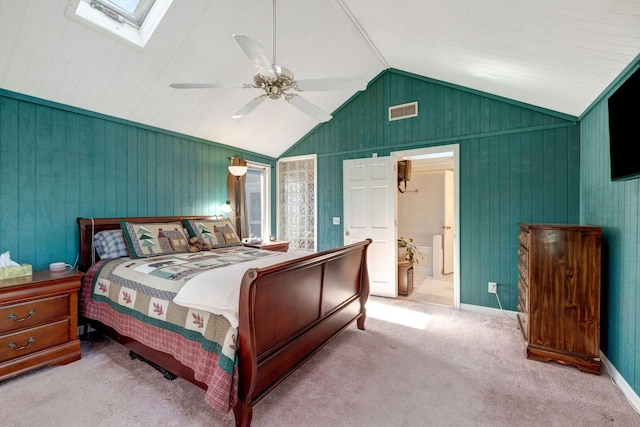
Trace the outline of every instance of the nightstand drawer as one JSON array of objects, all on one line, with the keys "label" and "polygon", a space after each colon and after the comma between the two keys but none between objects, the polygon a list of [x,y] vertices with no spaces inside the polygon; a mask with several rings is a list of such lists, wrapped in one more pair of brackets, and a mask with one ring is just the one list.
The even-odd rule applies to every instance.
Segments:
[{"label": "nightstand drawer", "polygon": [[0,362],[20,357],[48,348],[65,343],[69,341],[69,320],[65,319],[57,322],[24,330],[17,332],[0,336]]},{"label": "nightstand drawer", "polygon": [[23,329],[33,326],[49,322],[69,315],[69,293],[52,297],[20,302],[15,304],[0,307],[0,334]]}]

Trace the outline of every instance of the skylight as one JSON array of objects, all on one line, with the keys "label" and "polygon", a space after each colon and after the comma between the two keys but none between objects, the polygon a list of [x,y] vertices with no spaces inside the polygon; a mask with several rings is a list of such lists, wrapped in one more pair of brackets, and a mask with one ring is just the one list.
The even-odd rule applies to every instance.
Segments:
[{"label": "skylight", "polygon": [[173,0],[71,0],[70,6],[67,13],[69,16],[69,10],[74,11],[73,15],[79,17],[104,30],[138,46],[144,47],[159,24]]},{"label": "skylight", "polygon": [[126,22],[130,25],[139,29],[155,1],[156,0],[115,0],[111,1],[107,0],[82,0],[88,3],[91,7],[100,11],[106,15],[121,22]]}]

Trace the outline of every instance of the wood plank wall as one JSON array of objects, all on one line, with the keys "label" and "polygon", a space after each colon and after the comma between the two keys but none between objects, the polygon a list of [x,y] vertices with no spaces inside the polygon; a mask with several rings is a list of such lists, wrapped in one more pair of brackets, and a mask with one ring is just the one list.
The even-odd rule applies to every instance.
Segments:
[{"label": "wood plank wall", "polygon": [[227,198],[228,157],[240,155],[250,160],[275,166],[275,159],[217,144],[13,93],[0,91],[0,252],[10,251],[11,258],[18,262],[31,264],[37,269],[48,268],[49,263],[59,261],[74,264],[78,250],[76,217],[96,217],[186,215],[208,215],[221,213],[218,208]]},{"label": "wood plank wall", "polygon": [[[640,288],[638,281],[640,258],[640,179],[612,182],[610,176],[608,113],[607,99],[626,79],[638,67],[637,62],[581,119],[581,221],[586,224],[595,224],[603,226],[602,277],[601,349],[636,393],[640,395],[640,357],[637,350],[640,346]],[[638,134],[629,136],[630,155],[636,155],[634,145],[639,139]]]},{"label": "wood plank wall", "polygon": [[[319,250],[342,245],[342,226],[332,225],[332,216],[342,216],[342,163],[344,159],[368,157],[375,153],[383,157],[394,151],[457,143],[460,147],[460,227],[461,303],[498,307],[495,297],[487,293],[487,281],[497,281],[500,285],[500,298],[505,309],[515,310],[517,303],[517,280],[516,259],[518,222],[537,222],[575,223],[579,218],[579,127],[575,118],[390,69],[381,75],[368,88],[336,112],[331,121],[315,129],[287,152],[282,157],[318,153],[318,222]],[[391,122],[387,120],[388,106],[418,101],[419,117]]]}]

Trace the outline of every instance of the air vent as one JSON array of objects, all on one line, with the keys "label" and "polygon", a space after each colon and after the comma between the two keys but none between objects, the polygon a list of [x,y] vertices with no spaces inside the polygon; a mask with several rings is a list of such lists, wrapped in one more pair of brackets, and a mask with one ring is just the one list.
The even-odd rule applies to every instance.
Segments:
[{"label": "air vent", "polygon": [[416,117],[418,114],[418,105],[417,100],[416,102],[408,103],[389,107],[389,121],[404,119],[412,117]]}]

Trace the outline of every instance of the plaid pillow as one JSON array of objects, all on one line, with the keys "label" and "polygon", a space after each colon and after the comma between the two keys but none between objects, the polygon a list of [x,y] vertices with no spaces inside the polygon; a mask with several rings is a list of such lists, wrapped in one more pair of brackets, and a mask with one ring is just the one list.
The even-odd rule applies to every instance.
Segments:
[{"label": "plaid pillow", "polygon": [[97,253],[101,259],[111,259],[129,256],[129,253],[121,229],[116,229],[114,230],[108,230],[97,233],[93,238],[93,242]]}]

